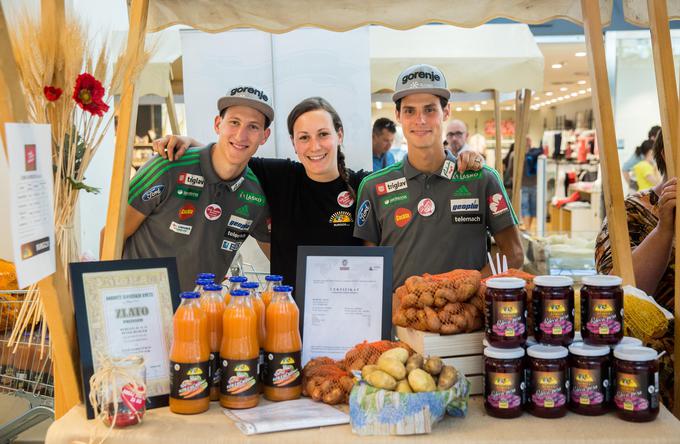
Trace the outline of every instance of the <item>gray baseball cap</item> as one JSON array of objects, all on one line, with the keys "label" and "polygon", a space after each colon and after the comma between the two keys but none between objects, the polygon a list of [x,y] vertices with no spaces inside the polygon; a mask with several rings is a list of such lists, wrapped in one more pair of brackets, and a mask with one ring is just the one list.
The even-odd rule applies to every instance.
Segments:
[{"label": "gray baseball cap", "polygon": [[448,99],[450,98],[451,94],[447,87],[445,76],[439,69],[431,65],[425,64],[418,64],[405,69],[399,76],[396,82],[395,91],[392,98],[394,102],[410,94],[423,93],[436,95]]},{"label": "gray baseball cap", "polygon": [[263,113],[268,118],[270,122],[274,120],[274,111],[272,107],[272,97],[262,89],[257,88],[250,86],[237,86],[228,91],[226,95],[218,100],[217,104],[218,112],[221,114],[224,109],[231,106],[239,105],[251,107]]}]

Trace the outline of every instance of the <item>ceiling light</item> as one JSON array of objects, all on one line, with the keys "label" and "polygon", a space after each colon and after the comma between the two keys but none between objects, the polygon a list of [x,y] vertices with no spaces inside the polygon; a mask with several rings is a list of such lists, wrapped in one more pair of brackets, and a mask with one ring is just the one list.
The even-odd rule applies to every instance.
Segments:
[{"label": "ceiling light", "polygon": [[587,92],[591,92],[591,88],[590,87],[586,89]]},{"label": "ceiling light", "polygon": [[587,81],[585,80],[580,80],[577,82],[579,85],[583,85],[587,83]]},{"label": "ceiling light", "polygon": [[467,108],[470,110],[468,111],[472,111],[476,108],[472,107]]},{"label": "ceiling light", "polygon": [[558,90],[562,91],[566,91],[569,89],[566,87],[560,87],[560,89]]},{"label": "ceiling light", "polygon": [[459,112],[462,111],[462,107],[457,107],[456,106],[455,111]]},{"label": "ceiling light", "polygon": [[541,98],[539,96],[535,96],[531,99],[534,100],[538,100]]},{"label": "ceiling light", "polygon": [[382,102],[378,101],[375,102],[376,109],[381,110],[383,106],[382,107]]},{"label": "ceiling light", "polygon": [[563,65],[562,63],[556,63],[551,65],[551,67],[554,69],[560,69],[564,66]]},{"label": "ceiling light", "polygon": [[574,54],[575,57],[584,57],[586,56],[586,52],[579,51]]},{"label": "ceiling light", "polygon": [[545,95],[547,96],[551,96],[554,94],[551,92],[546,92]]},{"label": "ceiling light", "polygon": [[482,106],[483,105],[486,105],[487,103],[487,101],[481,101]]},{"label": "ceiling light", "polygon": [[503,108],[505,109],[504,110],[508,111],[513,109],[512,108],[511,106],[507,106]]},{"label": "ceiling light", "polygon": [[558,97],[557,99],[558,101],[562,101],[565,99],[562,97]]},{"label": "ceiling light", "polygon": [[570,96],[574,97],[578,95],[578,94],[577,92],[573,92],[569,94],[571,95]]},{"label": "ceiling light", "polygon": [[584,89],[580,90],[579,89],[578,94],[582,95],[586,94],[586,90],[582,90]]}]

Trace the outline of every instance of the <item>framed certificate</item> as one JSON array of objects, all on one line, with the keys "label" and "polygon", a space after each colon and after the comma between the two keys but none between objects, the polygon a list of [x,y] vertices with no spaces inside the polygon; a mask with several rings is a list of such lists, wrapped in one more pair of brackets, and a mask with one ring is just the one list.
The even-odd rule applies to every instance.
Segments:
[{"label": "framed certificate", "polygon": [[391,317],[392,283],[392,247],[332,246],[299,246],[298,250],[296,299],[301,315],[301,332],[303,340],[302,361],[303,365],[315,357],[326,356],[335,359],[343,359],[346,352],[357,344],[366,340],[371,341],[390,339],[392,326]]},{"label": "framed certificate", "polygon": [[175,258],[154,258],[129,260],[71,263],[70,269],[81,364],[82,388],[89,420],[95,416],[89,401],[89,379],[98,370],[104,357],[122,358],[132,355],[143,356],[146,368],[147,408],[167,406],[170,388],[169,371],[169,354],[172,337],[173,314],[179,304],[179,287]]}]

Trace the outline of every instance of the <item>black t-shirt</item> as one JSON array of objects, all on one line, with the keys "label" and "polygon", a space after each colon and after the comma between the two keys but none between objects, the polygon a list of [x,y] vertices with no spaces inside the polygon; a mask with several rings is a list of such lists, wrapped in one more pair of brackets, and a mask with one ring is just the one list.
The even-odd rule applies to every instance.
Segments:
[{"label": "black t-shirt", "polygon": [[[271,273],[283,275],[284,284],[296,286],[297,247],[301,245],[363,245],[363,241],[353,236],[356,201],[351,196],[345,182],[340,178],[327,183],[315,182],[307,176],[302,164],[288,159],[274,159],[252,158],[248,165],[259,179],[270,207],[271,219]],[[350,183],[356,194],[361,180],[370,173],[364,171],[354,172],[349,169]]]}]

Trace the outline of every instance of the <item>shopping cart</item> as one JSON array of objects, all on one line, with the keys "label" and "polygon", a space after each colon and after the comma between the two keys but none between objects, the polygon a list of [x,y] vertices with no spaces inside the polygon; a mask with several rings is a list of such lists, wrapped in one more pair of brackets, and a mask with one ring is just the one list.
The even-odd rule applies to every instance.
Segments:
[{"label": "shopping cart", "polygon": [[52,360],[52,349],[46,331],[44,348],[40,345],[43,327],[47,329],[47,325],[36,325],[33,334],[26,332],[10,347],[9,342],[11,331],[23,304],[30,303],[26,298],[27,291],[10,291],[0,290],[0,396],[13,396],[27,400],[30,406],[26,412],[14,419],[0,425],[0,444],[8,444],[19,434],[47,419],[54,417],[54,384]]}]

